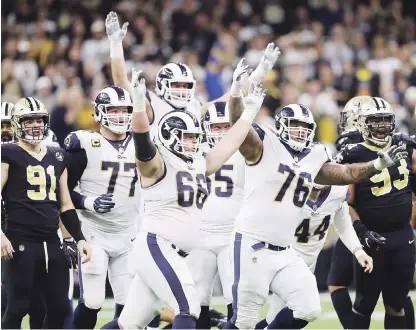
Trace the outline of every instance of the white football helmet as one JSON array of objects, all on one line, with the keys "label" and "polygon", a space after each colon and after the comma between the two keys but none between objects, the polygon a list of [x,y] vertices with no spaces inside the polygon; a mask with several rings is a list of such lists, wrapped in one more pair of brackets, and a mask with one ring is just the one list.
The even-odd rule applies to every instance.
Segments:
[{"label": "white football helmet", "polygon": [[216,102],[210,106],[207,110],[204,118],[203,125],[208,143],[213,146],[219,142],[226,133],[224,132],[213,132],[211,126],[215,124],[230,124],[229,115],[228,103],[224,102]]},{"label": "white football helmet", "polygon": [[358,130],[360,131],[365,141],[370,143],[379,147],[383,147],[388,144],[395,128],[395,116],[391,105],[383,99],[379,97],[371,97],[361,102],[360,107],[359,106],[357,113],[358,118],[357,125]]},{"label": "white football helmet", "polygon": [[[16,137],[21,140],[34,144],[40,143],[48,136],[49,132],[49,114],[44,104],[37,99],[33,97],[25,97],[27,98],[22,98],[15,104],[11,113],[11,122],[13,131]],[[41,117],[44,123],[44,127],[42,128],[24,127],[24,121],[29,119]]]},{"label": "white football helmet", "polygon": [[[292,149],[297,152],[301,151],[312,143],[315,135],[316,125],[312,113],[306,106],[299,104],[289,104],[278,111],[275,117],[275,127],[273,129],[282,142],[288,145]],[[302,127],[295,125],[299,122],[307,127]],[[299,135],[295,138],[291,137],[291,133]]]},{"label": "white football helmet", "polygon": [[[162,145],[179,157],[185,160],[192,160],[197,157],[200,151],[200,148],[202,133],[201,125],[197,117],[189,111],[173,110],[163,116],[158,125],[158,138]],[[197,134],[197,139],[196,143],[188,143],[184,141],[184,134]]]},{"label": "white football helmet", "polygon": [[[169,63],[162,67],[157,74],[155,91],[158,96],[162,98],[176,109],[181,109],[186,107],[190,101],[194,98],[196,81],[194,79],[191,69],[186,65],[182,63]],[[176,88],[171,85],[175,83],[187,83],[187,88]]]},{"label": "white football helmet", "polygon": [[[103,89],[96,97],[94,103],[94,119],[102,126],[117,134],[123,134],[130,130],[133,110],[131,97],[127,90],[117,86],[111,86]],[[128,113],[118,113],[112,114],[107,111],[111,108],[116,108],[119,107],[123,107],[127,108]]]},{"label": "white football helmet", "polygon": [[14,106],[12,103],[6,102],[2,102],[1,105],[1,126],[2,124],[1,133],[1,142],[4,143],[13,142],[14,140],[14,135],[11,124],[11,113]]},{"label": "white football helmet", "polygon": [[362,102],[369,102],[372,96],[357,96],[350,99],[340,113],[340,121],[338,127],[338,134],[340,134],[346,130],[357,129],[357,119],[358,121],[357,113],[360,106]]}]

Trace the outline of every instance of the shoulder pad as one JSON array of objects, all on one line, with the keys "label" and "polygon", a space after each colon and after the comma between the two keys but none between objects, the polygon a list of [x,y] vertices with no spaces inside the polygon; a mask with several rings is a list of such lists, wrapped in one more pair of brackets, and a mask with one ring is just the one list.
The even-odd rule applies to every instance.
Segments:
[{"label": "shoulder pad", "polygon": [[392,145],[397,145],[401,142],[411,146],[414,148],[416,148],[416,139],[415,135],[410,136],[406,134],[402,133],[394,133],[392,137]]},{"label": "shoulder pad", "polygon": [[357,150],[358,150],[358,146],[361,144],[346,144],[341,150],[334,158],[335,161],[340,164],[349,163],[351,163],[353,153]]},{"label": "shoulder pad", "polygon": [[265,136],[265,132],[258,124],[254,123],[253,122],[252,126],[257,133],[261,140],[263,141]]},{"label": "shoulder pad", "polygon": [[78,135],[81,135],[80,132],[72,132],[65,138],[64,143],[64,145],[65,151],[70,152],[78,151],[82,149],[83,149],[81,141],[82,137]]},{"label": "shoulder pad", "polygon": [[362,142],[363,140],[361,133],[357,130],[355,129],[351,129],[353,130],[347,130],[342,133],[337,139],[335,143],[338,151],[342,149],[345,145],[349,144],[353,144]]}]

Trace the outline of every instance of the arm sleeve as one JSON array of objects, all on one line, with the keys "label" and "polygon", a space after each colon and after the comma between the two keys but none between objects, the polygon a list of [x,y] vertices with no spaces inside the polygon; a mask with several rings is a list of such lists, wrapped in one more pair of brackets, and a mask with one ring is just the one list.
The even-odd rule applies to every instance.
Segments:
[{"label": "arm sleeve", "polygon": [[83,202],[85,198],[82,194],[74,190],[77,187],[80,180],[87,165],[88,161],[87,155],[85,149],[82,148],[80,139],[76,133],[70,133],[66,138],[64,142],[67,158],[68,182],[68,188],[70,192],[71,198],[76,209],[84,209]]},{"label": "arm sleeve", "polygon": [[356,248],[361,248],[361,244],[357,236],[352,224],[351,218],[349,214],[349,207],[347,202],[343,202],[342,206],[335,214],[334,222],[334,226],[341,240],[352,253]]},{"label": "arm sleeve", "polygon": [[74,190],[78,185],[79,182],[86,167],[88,162],[86,153],[84,149],[76,152],[66,154],[69,159],[67,164],[68,176],[68,188],[70,192],[71,198],[76,209],[84,209],[83,202],[85,198],[82,194]]}]

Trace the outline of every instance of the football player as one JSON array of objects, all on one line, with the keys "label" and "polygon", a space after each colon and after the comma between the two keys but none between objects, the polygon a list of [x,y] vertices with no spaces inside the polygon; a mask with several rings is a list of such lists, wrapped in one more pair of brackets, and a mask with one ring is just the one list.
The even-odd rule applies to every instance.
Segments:
[{"label": "football player", "polygon": [[337,150],[340,151],[345,145],[358,143],[363,141],[361,134],[358,130],[356,126],[357,122],[357,112],[362,102],[371,96],[358,96],[349,100],[345,106],[340,113],[340,120],[338,126],[338,132],[339,136],[336,141],[335,145]]},{"label": "football player", "polygon": [[[151,92],[147,92],[146,97],[146,110],[151,126],[151,132],[152,136],[157,135],[158,124],[162,116],[173,110],[186,110],[191,112],[198,117],[202,119],[212,102],[202,105],[195,97],[196,82],[194,78],[191,69],[186,65],[182,63],[168,63],[159,70],[156,79],[155,93]],[[127,32],[128,23],[124,23],[121,29],[116,12],[111,12],[107,15],[106,22],[106,29],[110,42],[110,54],[113,78],[116,84],[126,89],[131,93],[131,84],[128,79],[123,53],[122,41]],[[266,75],[272,68],[276,61],[280,53],[279,48],[273,43],[269,43],[265,50],[257,68],[251,73],[249,81],[256,83],[261,83]],[[227,93],[216,101],[228,101],[229,97],[229,93]]]},{"label": "football player", "polygon": [[[313,188],[309,197],[303,208],[302,220],[296,230],[295,235],[295,241],[291,246],[304,261],[313,274],[314,272],[319,254],[324,246],[329,227],[333,224],[340,238],[345,244],[350,252],[355,256],[365,272],[371,272],[373,267],[372,258],[368,256],[361,246],[361,244],[354,230],[349,212],[349,208],[346,200],[348,196],[348,186],[328,186],[313,184]],[[280,310],[286,306],[284,301],[276,295],[272,295],[266,319],[267,323],[263,322],[261,326],[257,325],[256,328],[265,328],[274,318]]]},{"label": "football player", "polygon": [[[200,234],[200,244],[198,248],[192,251],[187,259],[201,304],[201,312],[196,325],[197,329],[207,329],[211,328],[209,309],[215,279],[218,272],[222,286],[224,298],[227,305],[228,317],[232,317],[232,298],[231,294],[232,278],[229,259],[229,247],[234,227],[234,220],[241,206],[243,200],[244,178],[244,159],[238,151],[216,172],[206,178],[209,197],[204,205],[201,219]],[[206,112],[203,124],[206,140],[206,147],[208,151],[219,143],[230,128],[228,103],[222,102],[215,102]]]},{"label": "football player", "polygon": [[14,106],[12,103],[6,102],[2,102],[1,105],[1,144],[5,143],[14,142],[15,140],[11,124],[11,112]]},{"label": "football player", "polygon": [[[234,313],[232,320],[226,324],[226,328],[255,328],[260,311],[268,296],[269,289],[283,299],[289,307],[283,308],[270,324],[268,328],[302,328],[319,315],[321,308],[315,278],[301,258],[289,246],[293,239],[298,222],[302,216],[302,209],[311,191],[313,182],[328,185],[344,185],[364,180],[407,157],[405,147],[393,147],[381,152],[376,160],[361,164],[341,165],[331,162],[331,155],[325,146],[313,142],[316,125],[310,110],[303,105],[291,104],[280,109],[275,118],[275,128],[272,130],[258,126],[251,128],[245,140],[239,149],[246,161],[245,176],[245,199],[236,220],[236,230],[233,255],[234,263],[233,305]],[[230,117],[232,125],[239,117],[238,108],[232,105],[239,100],[231,96],[230,101]]]},{"label": "football player", "polygon": [[[145,328],[157,313],[160,301],[173,308],[175,315],[173,328],[195,328],[195,320],[200,314],[200,303],[190,271],[185,260],[191,250],[197,248],[199,241],[199,224],[200,214],[208,194],[206,182],[206,176],[214,173],[236,152],[239,145],[243,140],[259,110],[265,96],[265,92],[260,85],[251,85],[247,98],[243,98],[244,111],[240,120],[227,133],[217,145],[204,154],[200,150],[200,140],[202,131],[199,119],[190,111],[171,111],[160,120],[158,134],[159,148],[151,141],[149,120],[146,114],[145,91],[144,79],[139,80],[140,72],[133,71],[133,82],[134,86],[133,103],[134,112],[132,126],[136,151],[137,164],[140,173],[145,212],[141,229],[134,244],[132,259],[135,276],[126,304],[117,324],[109,323],[105,327]],[[239,81],[246,72],[246,68],[241,61],[236,70],[240,73],[234,75]]]},{"label": "football player", "polygon": [[402,143],[408,154],[406,158],[401,159],[397,167],[388,168],[364,181],[350,186],[351,194],[348,200],[350,207],[350,213],[354,221],[354,227],[362,243],[374,260],[374,271],[370,274],[363,274],[359,269],[355,269],[356,287],[356,297],[352,312],[344,315],[343,327],[366,328],[370,325],[371,315],[382,291],[386,313],[385,322],[385,328],[406,328],[404,309],[410,300],[407,296],[412,282],[415,264],[415,252],[413,231],[409,223],[412,210],[412,195],[409,174],[415,171],[415,156],[410,138],[402,134],[393,135],[395,124],[395,118],[391,105],[381,98],[373,97],[367,101],[363,102],[357,112],[357,125],[364,139],[363,143],[349,146],[344,149],[340,158],[343,163],[355,163],[363,161],[370,161],[376,158],[377,154],[397,143]]},{"label": "football player", "polygon": [[[73,280],[73,273],[72,269],[76,268],[77,252],[76,243],[60,221],[59,226],[58,234],[63,243],[65,255],[66,255],[70,271],[69,272],[70,280],[68,296],[70,301],[70,305],[68,308],[68,312],[65,321],[64,328],[72,328],[70,324],[72,317],[72,306]],[[1,107],[1,125],[2,129],[1,134],[1,143],[10,143],[17,142],[14,135],[11,123],[11,115],[14,104],[7,102],[2,102]],[[40,296],[38,298],[35,294],[31,301],[31,306],[29,312],[29,321],[31,329],[38,329],[43,327],[46,312],[44,304]],[[45,146],[60,147],[52,130],[49,129],[47,137],[40,143]],[[2,317],[3,317],[7,304],[7,297],[5,285],[6,283],[5,277],[2,276],[2,283],[1,292],[2,296],[1,313]],[[3,211],[2,216],[2,230],[5,230],[5,214]],[[62,238],[62,230],[64,234]]]},{"label": "football player", "polygon": [[132,102],[129,93],[116,85],[103,89],[94,100],[94,118],[100,125],[100,131],[77,131],[69,134],[64,142],[66,151],[70,154],[70,161],[68,166],[69,176],[69,187],[74,204],[80,211],[83,232],[93,251],[91,262],[79,269],[79,280],[81,287],[81,298],[74,314],[74,327],[78,329],[93,329],[97,320],[97,315],[105,300],[105,287],[107,272],[113,290],[116,307],[116,318],[120,313],[125,302],[126,296],[132,277],[128,270],[128,256],[137,232],[137,219],[139,212],[139,195],[138,174],[136,170],[134,148],[130,131],[132,111]]},{"label": "football player", "polygon": [[78,249],[85,263],[91,258],[91,250],[82,233],[77,215],[71,200],[67,185],[66,159],[62,148],[46,147],[40,143],[47,137],[49,128],[49,115],[44,105],[38,100],[32,97],[27,97],[19,100],[12,109],[11,120],[14,135],[19,140],[17,144],[2,144],[2,196],[7,217],[7,228],[5,233],[2,232],[2,260],[7,260],[4,264],[4,270],[7,281],[7,307],[2,323],[3,328],[20,329],[23,317],[29,312],[32,297],[37,295],[39,291],[44,295],[48,315],[47,322],[48,328],[62,328],[68,307],[68,293],[69,281],[67,261],[57,233],[60,218],[70,233],[78,243]]}]

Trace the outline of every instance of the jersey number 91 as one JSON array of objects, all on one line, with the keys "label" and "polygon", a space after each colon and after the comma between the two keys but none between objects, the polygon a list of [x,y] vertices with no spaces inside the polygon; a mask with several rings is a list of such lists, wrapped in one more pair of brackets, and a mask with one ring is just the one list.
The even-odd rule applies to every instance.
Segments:
[{"label": "jersey number 91", "polygon": [[[40,165],[34,166],[27,166],[27,180],[30,185],[34,186],[34,189],[27,189],[27,195],[29,199],[38,201],[48,199],[56,202],[56,182],[55,169],[53,165],[49,165],[46,169]],[[50,179],[49,189],[47,189],[47,175]]]}]

